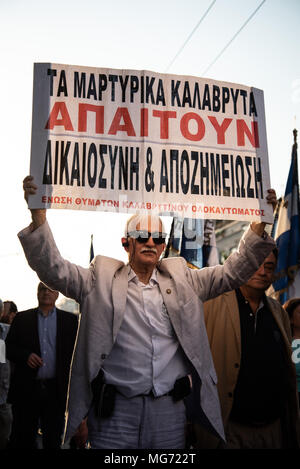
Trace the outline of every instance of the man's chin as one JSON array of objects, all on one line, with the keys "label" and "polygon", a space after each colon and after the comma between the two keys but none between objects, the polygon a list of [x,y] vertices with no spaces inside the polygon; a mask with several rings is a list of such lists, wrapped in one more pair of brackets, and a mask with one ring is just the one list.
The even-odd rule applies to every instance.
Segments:
[{"label": "man's chin", "polygon": [[147,252],[147,253],[145,252],[141,254],[141,258],[142,262],[149,264],[153,264],[154,265],[156,264],[158,259],[157,260],[157,255],[153,253]]},{"label": "man's chin", "polygon": [[260,281],[256,280],[258,281],[253,281],[248,283],[248,286],[254,289],[259,290],[263,292],[269,288],[270,284],[271,283],[268,283]]}]

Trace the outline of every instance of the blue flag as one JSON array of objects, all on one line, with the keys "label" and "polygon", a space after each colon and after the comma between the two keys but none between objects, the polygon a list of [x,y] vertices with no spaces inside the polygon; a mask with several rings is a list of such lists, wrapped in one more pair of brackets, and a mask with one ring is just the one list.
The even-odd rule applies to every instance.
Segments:
[{"label": "blue flag", "polygon": [[214,221],[212,220],[195,219],[185,218],[174,218],[172,223],[168,245],[164,257],[180,256],[183,257],[191,268],[200,268],[207,266],[218,264],[219,262],[218,252],[215,244]]},{"label": "blue flag", "polygon": [[273,284],[273,288],[275,292],[275,297],[283,304],[289,297],[288,289],[293,283],[299,268],[300,252],[300,229],[299,206],[299,194],[298,173],[296,131],[294,131],[295,141],[292,150],[291,164],[290,168],[284,197],[279,202],[277,213],[275,215],[275,221],[273,226],[272,235],[276,242],[279,252],[276,273],[276,279]]},{"label": "blue flag", "polygon": [[204,220],[200,219],[184,219],[183,227],[182,232],[180,254],[187,262],[190,267],[197,268],[201,268],[204,266],[203,255],[204,231]]}]

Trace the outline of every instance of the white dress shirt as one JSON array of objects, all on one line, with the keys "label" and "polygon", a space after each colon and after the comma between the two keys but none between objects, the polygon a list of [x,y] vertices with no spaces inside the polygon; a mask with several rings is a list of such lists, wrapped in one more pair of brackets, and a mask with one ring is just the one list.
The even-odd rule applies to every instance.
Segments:
[{"label": "white dress shirt", "polygon": [[157,270],[154,271],[148,284],[146,285],[139,281],[134,271],[128,265],[128,290],[125,314],[116,341],[110,354],[103,364],[105,383],[114,384],[121,393],[127,397],[131,397],[141,394],[148,394],[152,389],[156,396],[163,395],[172,389],[177,379],[188,374],[190,370],[187,360],[177,340],[161,295],[157,279]]}]

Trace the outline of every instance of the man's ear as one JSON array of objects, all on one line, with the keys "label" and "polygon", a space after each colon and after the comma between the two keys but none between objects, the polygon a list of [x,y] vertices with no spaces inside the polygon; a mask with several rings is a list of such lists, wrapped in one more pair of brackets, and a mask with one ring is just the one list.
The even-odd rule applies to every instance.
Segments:
[{"label": "man's ear", "polygon": [[128,250],[129,244],[128,239],[129,238],[122,237],[121,239],[122,245],[125,249],[127,252]]}]

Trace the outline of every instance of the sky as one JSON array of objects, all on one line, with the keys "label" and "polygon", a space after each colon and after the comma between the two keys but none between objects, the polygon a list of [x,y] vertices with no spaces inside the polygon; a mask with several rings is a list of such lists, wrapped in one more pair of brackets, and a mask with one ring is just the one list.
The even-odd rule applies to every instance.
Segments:
[{"label": "sky", "polygon": [[[256,87],[264,91],[266,122],[271,186],[276,190],[278,197],[284,194],[290,162],[294,128],[300,128],[300,63],[299,50],[300,2],[296,0],[266,0],[242,30],[238,31],[263,1],[216,0],[199,26],[197,24],[212,3],[212,0],[134,0],[109,2],[100,0],[53,0],[49,2],[37,0],[0,0],[0,166],[1,176],[0,195],[1,217],[0,270],[0,299],[15,301],[19,311],[37,306],[36,293],[38,279],[27,263],[16,233],[30,223],[30,214],[23,197],[22,180],[29,173],[31,134],[33,69],[34,62],[48,62],[95,67],[144,70],[208,78]],[[89,266],[90,237],[93,233],[95,254],[103,254],[126,261],[127,257],[120,241],[128,214],[58,210],[51,209],[46,213],[59,249],[64,258],[83,266]],[[167,217],[165,224],[169,228],[172,220]]]}]

